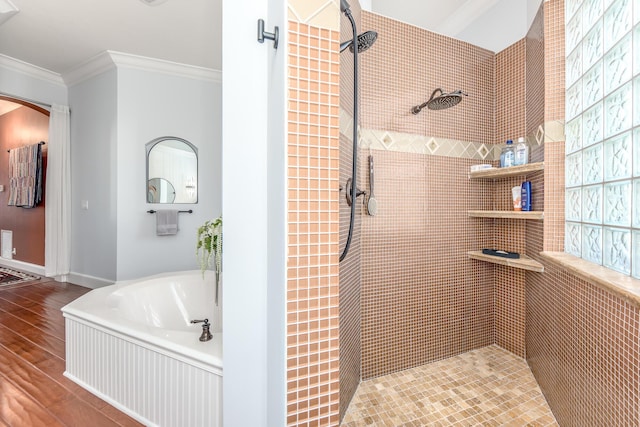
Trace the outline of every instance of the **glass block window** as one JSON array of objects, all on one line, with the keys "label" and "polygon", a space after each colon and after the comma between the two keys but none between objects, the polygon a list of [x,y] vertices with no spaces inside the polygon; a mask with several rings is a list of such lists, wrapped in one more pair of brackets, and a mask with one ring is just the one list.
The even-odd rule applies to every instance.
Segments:
[{"label": "glass block window", "polygon": [[566,94],[565,225],[565,251],[587,260],[640,279],[640,0],[565,0],[566,32]]}]

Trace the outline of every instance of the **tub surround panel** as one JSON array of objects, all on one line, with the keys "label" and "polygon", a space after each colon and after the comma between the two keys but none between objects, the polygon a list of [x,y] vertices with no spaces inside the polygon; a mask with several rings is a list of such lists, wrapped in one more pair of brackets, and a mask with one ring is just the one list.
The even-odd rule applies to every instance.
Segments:
[{"label": "tub surround panel", "polygon": [[[66,336],[66,367],[65,376],[132,417],[147,425],[173,426],[177,427],[222,426],[222,377],[220,373],[190,365],[156,350],[136,344],[125,338],[106,333],[79,320],[67,317],[65,322]],[[89,355],[86,350],[89,346],[92,350]]]},{"label": "tub surround panel", "polygon": [[[140,421],[148,425],[176,426],[222,426],[222,355],[221,308],[214,305],[213,274],[208,275],[204,281],[199,270],[186,272],[157,275],[134,281],[123,282],[88,293],[62,307],[65,323],[65,349],[66,359],[65,376]],[[212,340],[199,342],[201,328],[189,322],[195,318],[207,318],[211,320]]]},{"label": "tub surround panel", "polygon": [[287,426],[316,425],[337,425],[339,421],[340,368],[339,355],[339,289],[338,282],[339,220],[338,183],[339,171],[339,32],[290,21],[288,25],[288,93],[289,109],[287,138],[288,222],[286,367],[287,395]]}]

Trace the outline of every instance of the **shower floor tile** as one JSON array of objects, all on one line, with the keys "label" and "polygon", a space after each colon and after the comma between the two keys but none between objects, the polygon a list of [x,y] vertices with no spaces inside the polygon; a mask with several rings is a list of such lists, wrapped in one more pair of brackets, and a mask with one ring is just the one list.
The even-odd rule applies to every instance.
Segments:
[{"label": "shower floor tile", "polygon": [[378,426],[393,427],[399,426],[416,427],[421,426],[558,426],[556,421],[527,364],[524,360],[497,346],[492,345],[440,361],[362,382],[358,388],[343,419],[342,427]]}]

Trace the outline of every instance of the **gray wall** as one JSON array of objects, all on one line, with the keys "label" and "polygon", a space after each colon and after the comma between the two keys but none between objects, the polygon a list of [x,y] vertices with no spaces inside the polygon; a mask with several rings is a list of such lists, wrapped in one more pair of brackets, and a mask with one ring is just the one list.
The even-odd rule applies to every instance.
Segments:
[{"label": "gray wall", "polygon": [[[203,222],[221,215],[221,83],[199,80],[133,69],[118,68],[117,147],[116,182],[117,194],[117,280],[123,280],[168,271],[175,271],[199,268],[195,255],[196,231]],[[198,204],[159,205],[146,203],[145,143],[160,136],[176,136],[188,140],[198,148]],[[155,216],[145,211],[158,208],[193,209],[194,214],[179,214],[179,233],[174,236],[157,236],[155,232]]]},{"label": "gray wall", "polygon": [[[117,205],[116,174],[117,155],[116,150],[117,126],[116,120],[117,102],[117,74],[114,68],[72,87],[69,91],[69,101],[71,112],[71,220],[72,224],[71,247],[71,267],[72,277],[80,276],[86,279],[96,278],[106,281],[114,281],[116,277],[116,209]],[[89,202],[89,210],[82,210],[81,204],[84,199]]]}]

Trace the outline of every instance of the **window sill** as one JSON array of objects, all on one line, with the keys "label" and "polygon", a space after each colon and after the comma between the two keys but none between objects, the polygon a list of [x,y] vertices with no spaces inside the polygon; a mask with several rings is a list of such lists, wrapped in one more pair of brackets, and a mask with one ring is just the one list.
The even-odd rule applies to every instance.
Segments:
[{"label": "window sill", "polygon": [[552,263],[566,270],[572,274],[592,284],[610,292],[620,297],[634,305],[640,307],[640,280],[623,274],[563,252],[541,252],[540,255],[543,259]]}]

